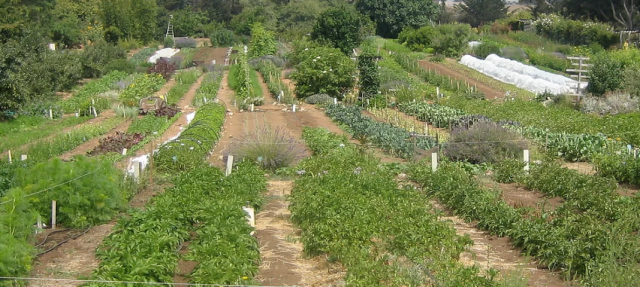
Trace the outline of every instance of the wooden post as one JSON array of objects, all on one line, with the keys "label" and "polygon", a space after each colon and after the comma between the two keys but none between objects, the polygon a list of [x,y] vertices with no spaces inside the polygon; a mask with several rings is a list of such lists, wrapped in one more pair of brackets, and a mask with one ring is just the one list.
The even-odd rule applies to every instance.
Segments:
[{"label": "wooden post", "polygon": [[525,149],[523,153],[525,165],[524,170],[528,172],[530,169],[530,165],[529,150],[527,150]]},{"label": "wooden post", "polygon": [[433,153],[431,154],[432,156],[432,172],[436,172],[437,171],[438,161],[438,157],[437,153]]},{"label": "wooden post", "polygon": [[51,218],[52,222],[52,230],[55,230],[56,228],[56,202],[54,199],[52,202],[52,214]]},{"label": "wooden post", "polygon": [[227,161],[226,169],[225,174],[225,176],[229,176],[230,175],[232,171],[233,161],[233,156],[231,155],[229,155]]}]

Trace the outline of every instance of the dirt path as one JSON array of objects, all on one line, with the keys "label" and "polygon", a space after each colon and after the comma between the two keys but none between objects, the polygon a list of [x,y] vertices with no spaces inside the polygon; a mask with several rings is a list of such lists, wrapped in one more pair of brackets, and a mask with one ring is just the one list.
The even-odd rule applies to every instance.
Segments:
[{"label": "dirt path", "polygon": [[422,68],[436,71],[440,74],[451,77],[451,78],[465,81],[470,84],[468,85],[475,86],[480,92],[484,93],[486,98],[489,99],[504,98],[505,93],[471,77],[467,76],[460,72],[450,68],[440,63],[433,62],[422,60],[418,62]]},{"label": "dirt path", "polygon": [[[105,237],[109,235],[115,225],[116,221],[111,222],[93,227],[85,234],[76,239],[69,241],[48,253],[44,254],[35,260],[33,269],[31,275],[36,278],[44,278],[73,279],[90,276],[92,271],[98,267],[100,262],[95,255],[95,251],[100,245]],[[179,106],[185,108],[188,112],[183,112],[182,116],[158,139],[154,140],[157,144],[177,135],[182,126],[186,125],[186,114],[194,110],[190,105],[202,81],[203,77],[200,77],[178,103]],[[136,208],[141,208],[154,196],[166,188],[165,185],[154,184],[148,186],[143,190],[134,196],[130,202],[130,206]],[[30,286],[76,286],[81,284],[75,282],[67,282],[61,281],[51,282],[34,280],[30,282]],[[148,144],[136,153],[140,155],[148,153],[152,145]],[[121,169],[127,168],[127,164],[130,159],[126,159],[115,165]],[[170,90],[163,88],[158,93]],[[169,81],[165,87],[171,83]]]},{"label": "dirt path", "polygon": [[290,222],[291,213],[288,209],[289,202],[285,200],[285,196],[291,193],[293,182],[289,181],[270,181],[268,185],[267,204],[256,216],[256,236],[260,244],[261,263],[258,274],[255,279],[262,285],[273,286],[335,286],[344,276],[344,272],[321,264],[320,260],[302,258],[303,246],[299,241],[300,230]]}]

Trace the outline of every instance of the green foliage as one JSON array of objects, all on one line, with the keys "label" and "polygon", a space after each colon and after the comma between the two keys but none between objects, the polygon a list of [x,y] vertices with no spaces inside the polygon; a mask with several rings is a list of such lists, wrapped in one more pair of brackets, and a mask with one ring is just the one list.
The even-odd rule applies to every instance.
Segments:
[{"label": "green foliage", "polygon": [[175,78],[176,84],[167,94],[166,100],[168,104],[175,104],[189,91],[191,87],[198,79],[203,73],[198,69],[191,70],[183,71],[176,75]]},{"label": "green foliage", "polygon": [[589,45],[592,43],[597,43],[601,46],[607,48],[617,43],[619,36],[615,33],[610,25],[602,23],[592,22],[587,22],[575,20],[569,20],[553,14],[542,15],[531,24],[536,28],[536,33],[558,42],[574,46]]},{"label": "green foliage", "polygon": [[500,49],[496,44],[492,43],[483,43],[478,46],[474,48],[474,53],[477,58],[483,59],[487,57],[487,56],[491,54],[495,54],[499,55],[500,53]]},{"label": "green foliage", "polygon": [[166,123],[168,119],[164,117],[157,117],[153,115],[147,115],[143,117],[138,117],[133,120],[127,130],[127,134],[134,134],[138,133],[143,135],[150,134],[154,132],[159,132]]},{"label": "green foliage", "polygon": [[84,78],[94,78],[101,77],[102,75],[107,73],[105,66],[112,61],[119,59],[126,59],[126,55],[125,50],[117,46],[111,45],[103,41],[101,41],[85,48],[84,52],[80,55],[83,69],[82,74]]},{"label": "green foliage", "polygon": [[485,24],[504,17],[507,13],[508,8],[507,8],[505,0],[463,0],[459,7],[463,14],[463,20],[467,21],[471,26],[476,27],[481,26]]},{"label": "green foliage", "polygon": [[153,47],[149,47],[141,50],[131,57],[129,60],[132,63],[136,66],[138,66],[142,64],[147,62],[152,55],[157,51],[157,49]]},{"label": "green foliage", "polygon": [[134,73],[135,71],[135,65],[125,59],[119,59],[110,62],[104,66],[104,70],[103,71],[105,74],[114,71],[119,71],[124,72],[128,74]]},{"label": "green foliage", "polygon": [[507,159],[496,163],[493,166],[493,177],[495,181],[502,183],[513,183],[518,181],[525,176],[525,172],[524,168],[525,166],[525,162],[514,159]]},{"label": "green foliage", "polygon": [[198,168],[202,166],[211,149],[219,138],[226,110],[225,106],[215,103],[210,103],[203,106],[199,109],[190,125],[182,132],[178,138],[162,146],[159,151],[154,156],[154,160],[158,170],[165,171],[182,172]]},{"label": "green foliage", "polygon": [[329,95],[323,94],[316,94],[305,98],[305,103],[317,105],[325,105],[330,104],[334,102],[334,98],[330,97]]},{"label": "green foliage", "polygon": [[[77,118],[73,117],[66,118],[52,123],[39,116],[31,118],[42,119],[44,122],[40,125],[28,126],[23,120],[31,117],[22,116],[12,121],[0,123],[0,130],[2,130],[0,140],[0,151],[14,150],[32,141],[58,133],[63,129],[72,127],[81,124],[90,119],[87,117],[81,117]],[[47,124],[45,129],[43,124]]]},{"label": "green foliage", "polygon": [[210,22],[210,21],[205,12],[193,9],[189,9],[189,6],[184,9],[176,10],[170,12],[173,16],[172,23],[174,30],[175,35],[178,35],[182,37],[190,37],[201,38],[205,36],[205,25]]},{"label": "green foliage", "polygon": [[134,82],[127,87],[120,93],[119,97],[125,105],[132,106],[138,106],[140,99],[150,96],[155,92],[159,90],[165,83],[165,79],[159,74],[145,74],[144,76],[138,77],[134,80]]},{"label": "green foliage", "polygon": [[65,113],[74,113],[80,111],[80,116],[93,116],[92,112],[89,107],[93,106],[96,108],[96,112],[99,113],[104,109],[110,107],[104,104],[105,101],[99,99],[101,94],[116,89],[116,84],[127,77],[127,73],[120,71],[112,71],[101,78],[92,81],[82,86],[82,88],[69,99],[58,102]]},{"label": "green foliage", "polygon": [[593,161],[599,175],[606,177],[614,178],[618,182],[640,185],[640,160],[631,153],[624,150],[618,150],[618,152],[604,153],[596,155]]},{"label": "green foliage", "polygon": [[[220,171],[201,162],[203,167],[179,174],[173,181],[174,187],[167,190],[155,198],[153,205],[149,205],[143,210],[133,210],[128,217],[120,219],[113,233],[106,238],[96,254],[101,260],[100,266],[94,273],[94,277],[106,280],[128,280],[150,282],[172,282],[180,255],[176,250],[186,241],[191,241],[188,252],[183,259],[199,262],[190,276],[193,283],[237,284],[252,283],[242,277],[253,277],[257,272],[257,263],[259,259],[257,240],[250,235],[252,228],[247,224],[243,207],[246,202],[250,202],[254,207],[258,207],[261,202],[260,192],[265,189],[266,183],[262,172],[253,165],[242,163],[229,177],[224,177]],[[108,286],[95,283],[89,286]],[[191,233],[195,234],[195,238],[191,238]]]},{"label": "green foliage", "polygon": [[266,126],[257,128],[253,132],[244,134],[234,145],[228,155],[234,155],[235,161],[245,161],[252,162],[267,170],[274,171],[281,168],[290,166],[295,161],[300,158],[304,151],[300,146],[301,144],[285,130],[281,128],[272,129]]},{"label": "green foliage", "polygon": [[550,68],[551,69],[563,73],[567,72],[566,71],[571,65],[569,60],[560,58],[559,57],[541,52],[531,51],[526,51],[528,56],[531,64],[542,67]]},{"label": "green foliage", "polygon": [[109,163],[84,157],[79,157],[71,162],[63,162],[60,158],[38,164],[27,170],[20,170],[16,175],[16,186],[20,186],[26,193],[34,193],[52,187],[56,187],[34,197],[30,197],[30,202],[42,217],[44,222],[50,222],[51,201],[56,200],[59,209],[57,213],[57,222],[68,227],[77,228],[103,223],[111,219],[126,203],[125,195],[120,191],[120,183],[122,176],[118,170]]},{"label": "green foliage", "polygon": [[341,140],[325,131],[306,129],[305,139],[312,147],[321,145],[326,152],[321,153],[314,147],[315,152],[322,155],[306,159],[298,166],[300,177],[296,180],[291,199],[292,220],[301,228],[301,241],[308,256],[324,254],[333,261],[338,261],[348,270],[345,279],[347,285],[364,286],[416,286],[425,285],[429,282],[442,282],[447,286],[461,286],[467,284],[475,286],[492,286],[491,279],[478,276],[478,269],[463,267],[456,259],[470,241],[467,237],[457,236],[452,228],[435,215],[427,198],[410,188],[399,188],[391,173],[379,166],[379,159],[361,152],[351,145],[327,147],[325,139],[331,139],[337,144]]},{"label": "green foliage", "polygon": [[305,140],[307,147],[312,151],[314,155],[323,155],[328,154],[335,149],[349,144],[349,138],[345,135],[339,135],[331,132],[326,129],[322,128],[316,128],[304,127],[302,135]]},{"label": "green foliage", "polygon": [[[157,34],[155,32],[158,19],[158,7],[155,0],[101,0],[99,8],[101,18],[105,31],[105,39],[112,43],[117,43],[120,38],[132,38],[140,40],[145,44],[153,40]],[[165,21],[162,25],[166,25]]]},{"label": "green foliage", "polygon": [[311,32],[319,16],[325,8],[325,2],[312,0],[296,0],[294,1],[289,1],[285,5],[281,5],[278,9],[278,25],[277,32],[286,39],[292,41],[303,37]]},{"label": "green foliage", "polygon": [[[597,54],[592,61],[593,65],[590,70],[590,74],[589,85],[586,89],[595,95],[600,96],[610,91],[616,91],[626,86],[633,91],[634,82],[628,83],[623,81],[625,75],[633,76],[635,65],[640,59],[640,50],[634,49],[624,50]],[[633,78],[628,79],[633,81]],[[629,70],[629,72],[624,71]]]},{"label": "green foliage", "polygon": [[359,84],[359,89],[362,98],[371,98],[376,96],[379,92],[380,86],[380,82],[379,71],[378,66],[376,62],[377,56],[374,54],[368,53],[364,53],[358,56]]},{"label": "green foliage", "polygon": [[201,85],[196,92],[192,105],[198,107],[202,106],[215,99],[217,95],[223,76],[224,71],[220,66],[216,66],[213,71],[209,71],[204,77]]},{"label": "green foliage", "polygon": [[356,64],[339,50],[332,48],[321,47],[319,48],[314,48],[303,51],[299,53],[300,64],[296,67],[296,71],[290,76],[296,83],[296,88],[295,92],[299,99],[315,94],[323,93],[341,99],[343,94],[354,87]]},{"label": "green foliage", "polygon": [[629,66],[624,70],[623,74],[622,87],[624,91],[628,93],[633,97],[640,100],[640,65],[632,65],[634,66]]},{"label": "green foliage", "polygon": [[[264,60],[258,64],[257,71],[261,73],[264,80],[272,96],[277,99],[279,97],[280,97],[279,102],[287,104],[292,104],[296,101],[293,96],[292,91],[290,91],[288,86],[284,84],[280,78],[282,74],[282,70],[275,65],[272,61]],[[282,91],[282,98],[281,96]]]},{"label": "green foliage", "polygon": [[[0,198],[3,203],[0,207],[0,276],[5,277],[23,277],[28,275],[32,266],[32,260],[35,254],[35,249],[30,242],[34,229],[33,223],[36,219],[36,214],[31,206],[28,199],[26,198],[27,192],[19,188],[15,188],[8,191],[8,193]],[[12,286],[10,282],[2,280],[0,285],[5,286]]]},{"label": "green foliage", "polygon": [[463,111],[453,108],[436,104],[430,104],[422,102],[408,102],[406,103],[402,103],[398,105],[399,110],[409,115],[415,116],[419,120],[427,122],[437,128],[450,128],[452,123],[465,114]]},{"label": "green foliage", "polygon": [[247,59],[247,54],[241,53],[238,57],[238,64],[231,67],[228,78],[229,85],[235,92],[235,96],[237,103],[240,108],[245,109],[252,104],[257,105],[261,105],[264,100],[257,76],[256,72],[250,69]]},{"label": "green foliage", "polygon": [[467,46],[471,30],[468,24],[447,24],[434,27],[430,26],[426,26],[416,30],[411,28],[407,28],[399,35],[399,41],[403,43],[415,51],[422,51],[428,48],[433,48],[433,51],[439,54],[443,54],[449,57],[458,57]]},{"label": "green foliage", "polygon": [[229,47],[235,44],[235,34],[230,30],[223,27],[217,27],[209,32],[208,36],[213,47]]},{"label": "green foliage", "polygon": [[396,38],[399,33],[406,27],[411,27],[416,28],[425,26],[431,23],[431,20],[435,20],[439,10],[438,4],[433,1],[412,0],[400,1],[374,0],[358,0],[355,7],[363,14],[368,16],[376,25],[376,34],[386,38]]},{"label": "green foliage", "polygon": [[428,137],[422,137],[412,138],[410,133],[403,129],[399,128],[387,123],[378,122],[362,114],[361,108],[356,106],[332,105],[327,106],[325,111],[327,115],[335,121],[348,127],[350,132],[354,138],[358,139],[363,143],[371,143],[395,156],[406,158],[411,158],[414,153],[414,147],[426,150],[433,148],[436,144],[435,139]]},{"label": "green foliage", "polygon": [[175,46],[175,42],[173,38],[171,37],[165,37],[163,41],[163,47],[166,48],[173,48]]},{"label": "green foliage", "polygon": [[253,23],[251,30],[251,40],[249,44],[249,58],[255,58],[267,55],[275,55],[277,49],[275,36],[272,31],[266,30],[261,23]]},{"label": "green foliage", "polygon": [[366,26],[370,24],[368,20],[351,6],[344,5],[329,9],[319,15],[311,33],[311,39],[324,43],[334,48],[340,49],[344,54],[349,55],[353,54],[353,49],[357,47],[363,40]]}]

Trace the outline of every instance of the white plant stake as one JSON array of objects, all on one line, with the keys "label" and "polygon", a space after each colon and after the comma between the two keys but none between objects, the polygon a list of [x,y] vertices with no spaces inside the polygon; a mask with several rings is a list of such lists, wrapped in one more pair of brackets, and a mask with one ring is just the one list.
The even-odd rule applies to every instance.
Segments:
[{"label": "white plant stake", "polygon": [[127,148],[123,148],[122,153],[122,154],[124,157],[127,153]]},{"label": "white plant stake", "polygon": [[134,179],[137,181],[135,182],[139,182],[140,178],[141,171],[141,167],[142,163],[140,162],[135,162],[134,165]]},{"label": "white plant stake", "polygon": [[53,115],[52,110],[50,107],[49,112],[50,119],[53,119]]},{"label": "white plant stake", "polygon": [[337,98],[334,97],[334,105],[337,105]]},{"label": "white plant stake", "polygon": [[251,104],[250,107],[250,111],[253,112],[254,112],[254,104]]},{"label": "white plant stake", "polygon": [[55,230],[56,228],[56,202],[54,199],[52,202],[52,230]]},{"label": "white plant stake", "polygon": [[21,155],[21,159],[22,161],[26,161],[28,157],[27,155]]},{"label": "white plant stake", "polygon": [[8,157],[9,163],[12,163],[12,159],[11,150],[9,150],[8,153]]},{"label": "white plant stake", "polygon": [[437,153],[432,153],[432,172],[436,172],[438,164],[438,157]]},{"label": "white plant stake", "polygon": [[229,155],[227,160],[227,164],[226,168],[225,175],[228,176],[230,175],[232,171],[233,161],[233,156],[231,155]]},{"label": "white plant stake", "polygon": [[525,165],[524,170],[528,172],[530,169],[530,165],[529,150],[524,150],[524,159]]},{"label": "white plant stake", "polygon": [[293,104],[292,109],[293,113],[297,112],[296,111],[296,106],[297,105]]}]

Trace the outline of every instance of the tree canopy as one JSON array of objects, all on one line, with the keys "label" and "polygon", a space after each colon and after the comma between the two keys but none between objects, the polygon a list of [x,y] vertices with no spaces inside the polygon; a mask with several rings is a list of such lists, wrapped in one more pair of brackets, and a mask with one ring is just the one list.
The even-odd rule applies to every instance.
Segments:
[{"label": "tree canopy", "polygon": [[487,23],[503,17],[507,14],[507,9],[505,0],[462,0],[462,4],[456,6],[463,12],[463,16],[471,26],[476,27],[481,26]]},{"label": "tree canopy", "polygon": [[311,38],[320,42],[339,49],[346,54],[350,54],[354,48],[358,46],[364,37],[364,29],[369,24],[369,20],[352,7],[345,5],[329,9],[320,15],[315,24],[311,34]]},{"label": "tree canopy", "polygon": [[433,1],[415,0],[358,0],[355,7],[363,14],[368,16],[376,25],[376,33],[383,37],[392,38],[396,38],[401,31],[406,27],[418,28],[429,24],[436,19],[440,9],[437,3]]}]

